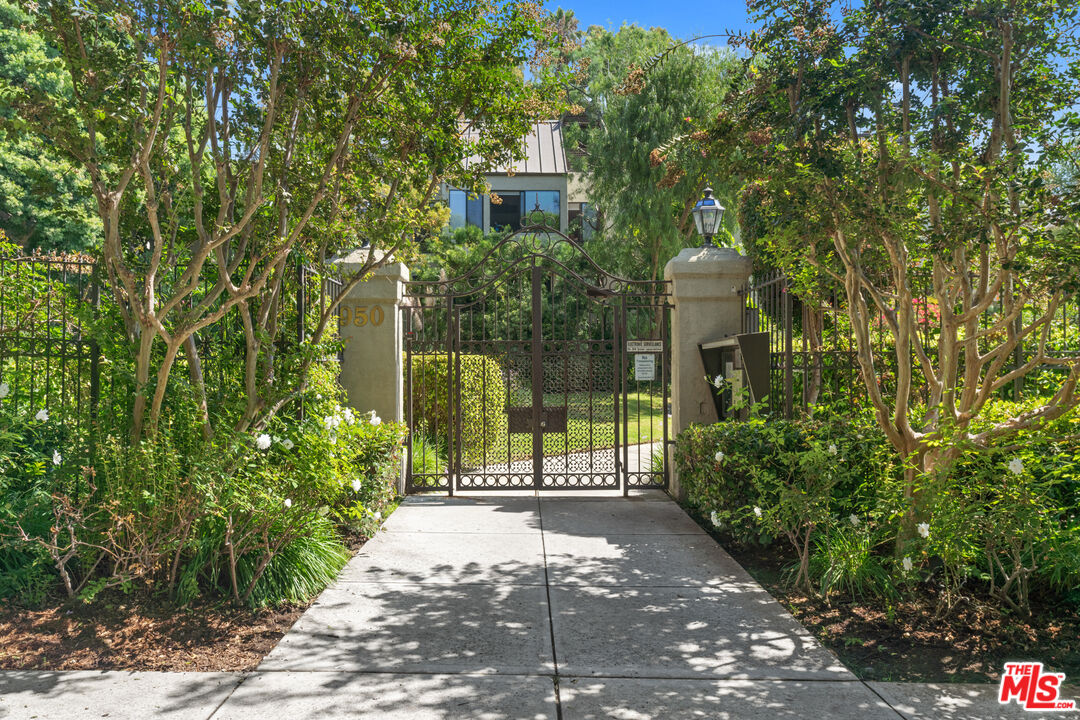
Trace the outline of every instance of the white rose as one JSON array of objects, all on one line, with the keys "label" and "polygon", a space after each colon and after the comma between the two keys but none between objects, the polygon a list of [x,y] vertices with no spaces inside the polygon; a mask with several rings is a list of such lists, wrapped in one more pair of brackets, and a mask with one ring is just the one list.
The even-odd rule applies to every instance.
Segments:
[{"label": "white rose", "polygon": [[47,421],[49,417],[47,410],[41,409],[35,414],[35,419],[42,422]]},{"label": "white rose", "polygon": [[905,556],[902,561],[902,565],[905,572],[910,572],[913,568],[913,562],[909,556]]},{"label": "white rose", "polygon": [[272,442],[271,438],[268,434],[264,433],[259,435],[256,439],[256,445],[259,450],[265,451],[270,447]]},{"label": "white rose", "polygon": [[718,451],[715,455],[714,458],[717,463],[722,463],[725,457],[724,453],[722,451]]},{"label": "white rose", "polygon": [[291,499],[285,499],[284,502],[284,507],[287,509],[292,507],[292,503]]},{"label": "white rose", "polygon": [[354,492],[359,492],[362,486],[362,482],[357,478],[352,480],[351,486]]},{"label": "white rose", "polygon": [[62,462],[62,455],[57,451],[55,449],[53,454],[52,459],[54,465],[59,466]]},{"label": "white rose", "polygon": [[1009,462],[1008,467],[1009,471],[1015,475],[1019,475],[1023,473],[1024,469],[1023,463],[1021,459],[1017,457],[1013,459]]},{"label": "white rose", "polygon": [[924,538],[928,538],[930,533],[930,528],[929,524],[924,522],[917,525],[917,530],[920,536]]},{"label": "white rose", "polygon": [[282,446],[287,450],[293,449],[294,445],[293,441],[289,438],[285,438],[285,439],[281,441]]},{"label": "white rose", "polygon": [[761,518],[762,516],[762,511],[760,507],[756,506],[754,506],[753,511],[756,517]]}]

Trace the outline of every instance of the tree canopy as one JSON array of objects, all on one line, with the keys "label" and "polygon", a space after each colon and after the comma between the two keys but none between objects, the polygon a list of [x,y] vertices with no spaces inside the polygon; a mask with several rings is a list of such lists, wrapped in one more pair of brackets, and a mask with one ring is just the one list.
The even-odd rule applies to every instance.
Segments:
[{"label": "tree canopy", "polygon": [[[366,241],[373,249],[363,267],[346,280],[343,294],[387,257],[408,258],[418,238],[436,231],[445,219],[431,200],[441,180],[464,187],[478,184],[484,170],[517,151],[531,119],[555,115],[550,45],[555,35],[538,5],[466,1],[448,4],[416,0],[377,0],[345,6],[314,1],[158,2],[99,0],[77,4],[45,3],[37,7],[27,31],[55,40],[64,86],[34,77],[15,78],[3,88],[19,120],[85,170],[103,226],[102,256],[112,297],[132,348],[134,381],[133,436],[153,431],[160,418],[173,364],[181,352],[196,369],[194,335],[228,318],[239,319],[246,345],[241,406],[231,409],[237,430],[263,423],[303,390],[312,351],[287,384],[275,371],[275,343],[287,269],[300,260],[323,260]],[[320,343],[337,306],[330,304],[309,343]],[[479,156],[466,170],[463,158]],[[520,70],[532,66],[529,81]]]},{"label": "tree canopy", "polygon": [[[55,151],[41,135],[24,125],[6,102],[0,102],[0,229],[25,249],[62,250],[84,250],[100,243],[100,222],[95,209],[87,174],[69,159]],[[24,83],[47,87],[58,97],[70,97],[71,86],[58,60],[56,51],[41,35],[25,31],[33,19],[18,6],[8,0],[0,0],[0,101],[4,101],[16,86]]]},{"label": "tree canopy", "polygon": [[[840,13],[840,3],[819,0],[791,3],[756,0],[750,4],[763,29],[742,38],[749,51],[739,92],[731,95],[702,141],[746,181],[740,197],[743,232],[808,294],[828,283],[844,291],[862,377],[881,426],[902,457],[912,459],[908,491],[914,496],[914,472],[947,465],[965,442],[985,446],[1060,416],[1079,403],[1080,357],[1053,351],[1049,330],[1062,304],[1080,285],[1080,240],[1077,231],[1080,201],[1075,184],[1053,181],[1055,166],[1067,160],[1064,139],[1075,136],[1080,98],[1075,5],[1035,0],[980,2],[875,2]],[[1029,409],[1007,418],[987,419],[987,404],[1028,373],[1050,366],[1060,368],[1053,392]],[[931,319],[917,310],[922,298],[930,298],[937,310]]]},{"label": "tree canopy", "polygon": [[[645,29],[627,24],[614,33],[596,26],[589,28],[575,57],[583,67],[581,80],[568,94],[586,120],[580,130],[566,134],[571,143],[578,142],[586,151],[578,166],[587,176],[589,199],[602,217],[600,237],[590,250],[609,268],[629,276],[659,280],[665,262],[685,246],[698,244],[690,211],[706,185],[711,183],[721,198],[729,186],[720,172],[721,167],[711,152],[688,153],[664,165],[671,140],[698,132],[701,119],[710,116],[726,94],[738,65],[731,51],[679,43],[663,29]],[[661,55],[648,73],[642,68]]]}]

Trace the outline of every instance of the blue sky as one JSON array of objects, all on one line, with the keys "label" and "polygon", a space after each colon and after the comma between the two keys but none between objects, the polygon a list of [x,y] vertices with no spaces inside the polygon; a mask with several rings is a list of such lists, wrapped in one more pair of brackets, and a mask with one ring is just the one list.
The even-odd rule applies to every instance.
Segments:
[{"label": "blue sky", "polygon": [[[634,23],[644,27],[664,27],[673,35],[683,40],[699,35],[744,30],[748,27],[745,0],[719,0],[715,2],[705,2],[686,0],[564,0],[560,2],[546,0],[544,4],[552,12],[558,7],[573,9],[582,29],[594,24],[615,30],[624,23]],[[724,44],[723,39],[710,40],[710,44]]]}]

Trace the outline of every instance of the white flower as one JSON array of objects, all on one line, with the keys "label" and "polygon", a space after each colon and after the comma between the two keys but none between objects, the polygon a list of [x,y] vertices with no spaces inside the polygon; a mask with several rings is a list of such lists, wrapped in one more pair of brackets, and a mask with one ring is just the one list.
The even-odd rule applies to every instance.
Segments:
[{"label": "white flower", "polygon": [[293,440],[286,438],[281,441],[282,446],[287,450],[292,450],[294,446]]},{"label": "white flower", "polygon": [[271,438],[268,434],[264,433],[259,435],[256,439],[256,447],[260,450],[266,450],[270,447],[272,442]]},{"label": "white flower", "polygon": [[710,515],[710,520],[713,526],[719,528],[722,524],[719,517],[717,511],[713,510]]},{"label": "white flower", "polygon": [[930,533],[930,528],[929,524],[924,522],[917,525],[917,530],[920,536],[924,538],[928,538]]},{"label": "white flower", "polygon": [[371,425],[376,426],[380,425],[382,421],[374,411],[372,411],[370,422]]},{"label": "white flower", "polygon": [[284,506],[286,509],[291,508],[292,504],[292,503],[291,499],[286,498],[284,501]]},{"label": "white flower", "polygon": [[835,443],[831,443],[828,447],[828,451],[830,455],[834,455],[834,456],[838,453],[838,449]]},{"label": "white flower", "polygon": [[753,511],[756,517],[761,518],[762,516],[762,511],[760,507],[756,506],[754,506]]},{"label": "white flower", "polygon": [[860,523],[860,518],[856,514],[852,514],[849,516],[849,520],[852,525],[857,527]]},{"label": "white flower", "polygon": [[355,418],[354,414],[351,408],[345,408],[343,412],[345,422],[350,425],[354,424]]},{"label": "white flower", "polygon": [[719,388],[723,385],[724,380],[723,375],[719,374],[713,378],[712,383],[714,387]]},{"label": "white flower", "polygon": [[52,459],[54,465],[59,466],[62,462],[62,456],[58,451],[54,450],[53,454]]},{"label": "white flower", "polygon": [[378,512],[375,512],[373,516],[376,521],[381,521],[382,517],[382,516],[381,512],[377,511]]},{"label": "white flower", "polygon": [[335,415],[329,415],[324,417],[324,425],[327,430],[333,430],[341,424],[341,418]]},{"label": "white flower", "polygon": [[351,486],[354,492],[359,492],[362,486],[361,480],[357,478],[352,480]]},{"label": "white flower", "polygon": [[0,384],[0,399],[6,398],[10,393],[10,387],[8,383],[4,382]]},{"label": "white flower", "polygon": [[47,421],[49,417],[47,410],[41,409],[35,414],[35,419],[42,422]]},{"label": "white flower", "polygon": [[718,451],[715,455],[714,458],[717,463],[722,463],[725,457],[724,453],[722,451]]},{"label": "white flower", "polygon": [[913,562],[909,556],[905,556],[902,561],[902,565],[905,572],[910,572],[913,568]]},{"label": "white flower", "polygon": [[1024,469],[1023,464],[1021,459],[1017,457],[1012,459],[1009,463],[1008,466],[1009,471],[1015,475],[1019,475],[1023,473]]}]

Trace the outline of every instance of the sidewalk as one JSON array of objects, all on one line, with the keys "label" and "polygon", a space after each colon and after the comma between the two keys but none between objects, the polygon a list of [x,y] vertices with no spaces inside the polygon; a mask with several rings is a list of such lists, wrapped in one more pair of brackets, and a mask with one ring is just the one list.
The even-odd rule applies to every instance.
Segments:
[{"label": "sidewalk", "polygon": [[[1028,717],[1017,705],[998,706],[995,687],[987,685],[929,685],[859,682],[667,497],[658,492],[628,499],[522,498],[471,499],[410,498],[270,653],[255,674],[0,672],[0,718],[190,718],[224,720],[360,717],[395,718],[741,718],[922,718],[972,720]],[[1079,717],[1075,714],[1040,713],[1040,717]]]}]

